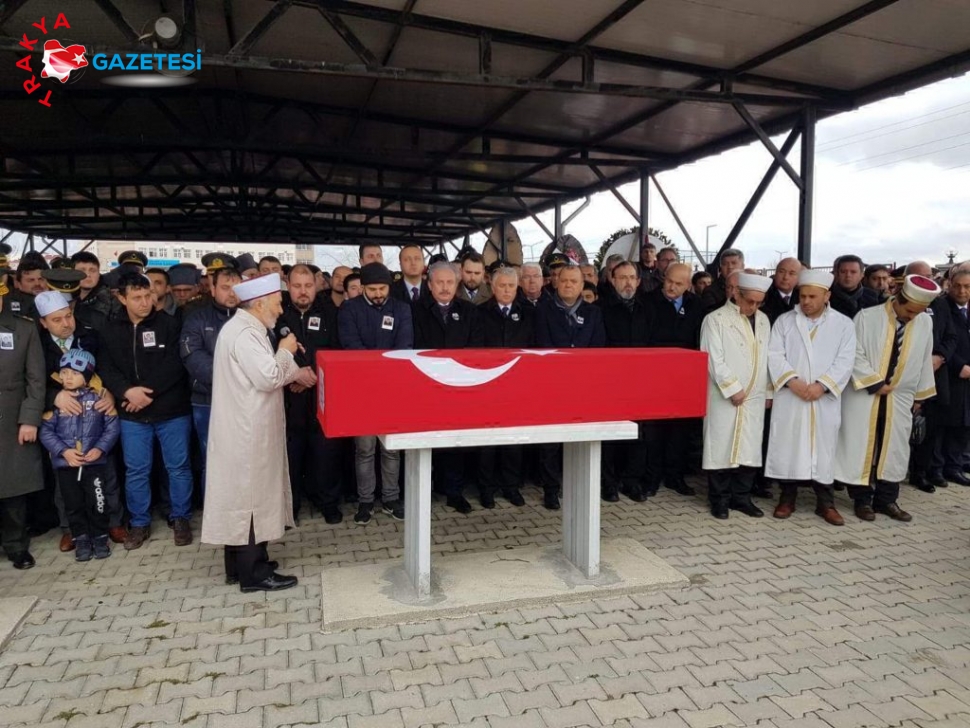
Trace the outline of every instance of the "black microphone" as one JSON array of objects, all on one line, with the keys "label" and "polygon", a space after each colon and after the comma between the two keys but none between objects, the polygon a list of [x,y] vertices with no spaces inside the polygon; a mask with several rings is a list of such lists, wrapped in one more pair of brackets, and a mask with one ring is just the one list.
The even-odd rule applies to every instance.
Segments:
[{"label": "black microphone", "polygon": [[[302,351],[302,347],[300,347],[294,355],[294,360],[302,366],[307,366],[306,359]],[[292,332],[289,327],[285,326],[279,330],[280,339],[282,339],[292,334]]]}]

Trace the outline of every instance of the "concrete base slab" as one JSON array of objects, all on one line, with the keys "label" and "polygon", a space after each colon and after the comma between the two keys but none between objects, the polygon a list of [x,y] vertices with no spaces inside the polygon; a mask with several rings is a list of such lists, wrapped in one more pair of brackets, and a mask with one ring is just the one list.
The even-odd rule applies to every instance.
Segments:
[{"label": "concrete base slab", "polygon": [[589,580],[565,558],[559,545],[526,547],[498,551],[436,556],[432,568],[431,596],[418,599],[400,562],[325,569],[322,575],[323,599],[323,631],[332,631],[470,615],[483,612],[618,596],[686,586],[689,579],[631,538],[603,539],[600,575]]},{"label": "concrete base slab", "polygon": [[14,635],[24,619],[29,613],[38,600],[34,597],[18,597],[16,598],[0,598],[0,648],[1,650]]}]

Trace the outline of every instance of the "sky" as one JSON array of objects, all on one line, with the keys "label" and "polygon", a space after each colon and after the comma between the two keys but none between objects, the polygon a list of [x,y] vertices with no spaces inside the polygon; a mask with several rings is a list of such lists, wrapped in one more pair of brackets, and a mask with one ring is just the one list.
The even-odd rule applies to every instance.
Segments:
[{"label": "sky", "polygon": [[[868,262],[904,263],[918,258],[942,264],[948,251],[955,251],[957,260],[970,258],[970,77],[969,73],[821,121],[816,131],[816,175],[812,266],[826,265],[840,254],[855,253]],[[658,179],[701,252],[708,242],[712,253],[718,249],[771,162],[771,155],[759,142],[657,175]],[[780,170],[734,246],[742,249],[750,266],[770,268],[782,257],[795,254],[797,246],[797,189],[784,172]],[[592,257],[610,233],[637,223],[609,191],[592,196],[590,205],[569,224],[566,232],[578,238]],[[650,199],[650,226],[664,232],[681,251],[689,251],[688,243],[653,186]],[[524,245],[526,260],[536,260],[550,239],[530,218],[515,223]],[[356,247],[339,246],[317,249],[317,263],[329,271],[337,264],[356,265]],[[638,205],[639,185],[635,183],[619,188],[635,210]],[[384,255],[391,268],[397,268],[397,248],[387,248]],[[797,144],[788,157],[797,169],[800,149]],[[547,227],[553,228],[553,212],[539,215]],[[564,207],[564,219],[583,202],[578,201]],[[485,236],[477,234],[470,240],[481,251]]]},{"label": "sky", "polygon": [[[812,266],[826,265],[840,254],[855,253],[868,262],[901,263],[923,258],[934,264],[946,262],[946,251],[955,250],[958,260],[970,258],[970,78],[968,74],[820,121],[816,131],[816,175]],[[702,254],[708,235],[711,254],[719,248],[773,159],[759,142],[657,175],[658,179]],[[795,254],[797,247],[797,189],[784,172],[780,170],[734,246],[744,250],[749,265],[770,268],[782,257]],[[592,255],[613,231],[637,224],[609,191],[592,196],[590,205],[566,228]],[[651,188],[649,226],[662,230],[683,252],[690,247],[655,189]],[[536,259],[550,239],[534,221],[527,219],[514,223],[524,244],[526,260]],[[336,263],[356,264],[356,249],[320,250],[317,263],[329,268]],[[633,183],[618,189],[636,210],[638,206],[639,184]],[[797,169],[800,151],[797,143],[788,158]],[[384,259],[396,266],[396,250],[387,248]],[[553,228],[553,212],[539,215],[548,228]],[[485,236],[478,234],[470,242],[481,251]],[[564,207],[563,218],[582,203],[578,201]],[[784,137],[774,139],[780,148]]]}]

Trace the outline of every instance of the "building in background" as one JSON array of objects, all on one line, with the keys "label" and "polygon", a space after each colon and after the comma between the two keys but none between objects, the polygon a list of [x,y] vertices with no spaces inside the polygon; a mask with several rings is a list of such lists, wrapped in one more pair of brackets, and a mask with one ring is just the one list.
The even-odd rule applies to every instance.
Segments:
[{"label": "building in background", "polygon": [[220,243],[199,242],[201,243],[145,241],[96,241],[86,248],[99,257],[105,270],[117,267],[117,255],[126,250],[137,250],[145,254],[149,260],[149,267],[161,267],[165,268],[181,263],[189,263],[201,269],[201,257],[211,252],[218,252],[236,256],[246,253],[251,254],[256,261],[265,256],[276,256],[283,264],[314,263],[314,252],[313,247],[305,244],[270,244]]}]

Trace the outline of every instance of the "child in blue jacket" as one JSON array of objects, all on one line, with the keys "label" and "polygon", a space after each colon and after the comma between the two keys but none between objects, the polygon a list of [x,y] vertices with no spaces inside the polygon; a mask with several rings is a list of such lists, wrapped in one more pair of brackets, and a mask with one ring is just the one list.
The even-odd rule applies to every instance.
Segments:
[{"label": "child in blue jacket", "polygon": [[50,453],[64,504],[65,511],[76,546],[75,557],[77,561],[107,558],[111,553],[108,544],[109,515],[103,491],[105,479],[104,467],[109,453],[119,439],[120,425],[115,410],[103,415],[94,408],[100,397],[88,384],[95,370],[95,357],[87,351],[75,349],[67,352],[61,357],[59,377],[64,390],[77,392],[77,401],[82,405],[83,414],[75,416],[60,410],[45,413],[40,435],[41,441]]}]

